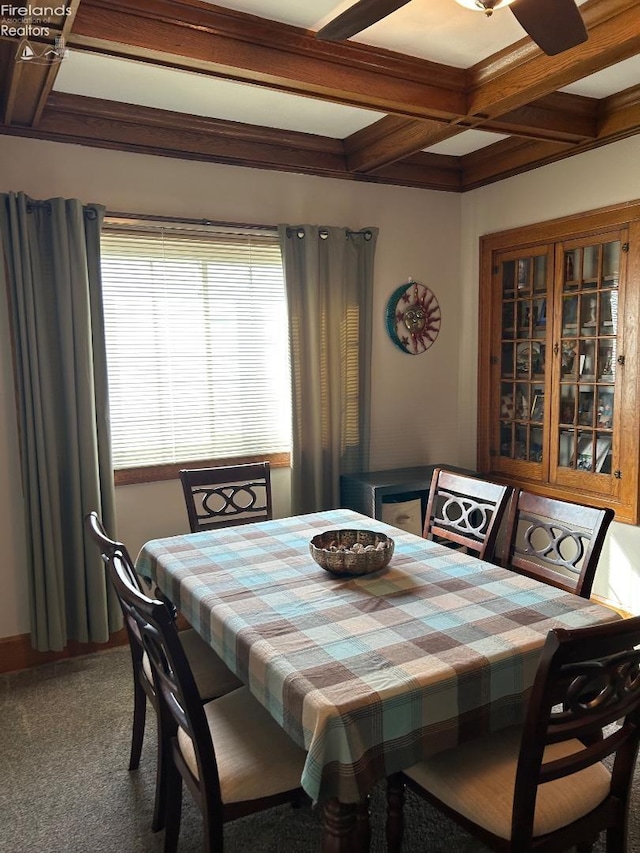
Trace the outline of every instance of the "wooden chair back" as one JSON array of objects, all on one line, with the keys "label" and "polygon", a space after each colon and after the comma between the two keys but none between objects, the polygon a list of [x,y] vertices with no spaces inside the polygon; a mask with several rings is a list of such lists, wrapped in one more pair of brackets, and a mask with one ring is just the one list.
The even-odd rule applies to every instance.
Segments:
[{"label": "wooden chair back", "polygon": [[497,536],[501,521],[505,513],[511,492],[510,487],[437,468],[433,473],[425,517],[423,536],[428,539],[444,540],[475,554],[481,559],[493,560]]},{"label": "wooden chair back", "polygon": [[538,496],[519,489],[512,497],[508,517],[506,539],[506,550],[501,561],[504,566],[526,575],[586,598],[590,597],[595,574],[607,531],[614,516],[613,510],[609,508],[600,508]]},{"label": "wooden chair back", "polygon": [[223,849],[223,808],[214,749],[201,698],[188,660],[179,638],[174,621],[162,601],[147,597],[132,583],[126,556],[117,549],[110,557],[108,565],[110,575],[123,609],[134,623],[152,667],[155,690],[159,697],[159,736],[166,745],[174,738],[179,727],[191,738],[197,761],[198,777],[194,776],[185,762],[179,749],[172,748],[172,761],[177,763],[180,774],[203,811],[207,812],[209,820],[209,832],[215,834],[218,844],[211,849]]},{"label": "wooden chair back", "polygon": [[199,531],[272,519],[272,504],[270,470],[269,462],[264,462],[204,469],[184,469],[179,472],[185,499],[191,532]]},{"label": "wooden chair back", "polygon": [[[619,841],[625,832],[629,799],[640,735],[640,616],[599,626],[572,630],[554,629],[548,635],[539,664],[523,728],[515,783],[510,850],[521,851],[533,849],[533,828],[537,788],[549,781],[571,776],[607,758],[612,763],[610,793],[601,804],[572,825],[571,832],[563,837],[563,829],[558,830],[544,849],[564,850],[605,829],[612,830]],[[548,745],[561,743],[567,746],[564,757],[545,761],[544,752]],[[622,845],[606,848],[623,850]]]}]

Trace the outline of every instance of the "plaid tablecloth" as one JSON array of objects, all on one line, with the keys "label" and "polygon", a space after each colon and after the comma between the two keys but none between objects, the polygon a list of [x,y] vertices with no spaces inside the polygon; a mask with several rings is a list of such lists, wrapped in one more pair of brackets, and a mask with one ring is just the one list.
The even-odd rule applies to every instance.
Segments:
[{"label": "plaid tablecloth", "polygon": [[[357,802],[381,779],[433,753],[520,721],[545,636],[552,626],[579,627],[614,620],[618,615],[606,608],[348,510],[338,510],[156,540],[146,543],[137,560],[137,571],[155,582],[294,740],[309,752],[301,784],[314,801],[336,796],[344,803]],[[310,556],[308,542],[316,532],[343,527],[381,530],[396,541],[394,557],[386,571],[363,579],[337,579],[320,568]]]}]

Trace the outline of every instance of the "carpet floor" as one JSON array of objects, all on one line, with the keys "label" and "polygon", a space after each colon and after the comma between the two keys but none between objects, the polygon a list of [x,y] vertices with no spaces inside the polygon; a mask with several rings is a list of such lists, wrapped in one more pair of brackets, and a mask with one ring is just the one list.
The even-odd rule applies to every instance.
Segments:
[{"label": "carpet floor", "polygon": [[[131,733],[132,693],[129,652],[124,647],[0,677],[0,713],[4,728],[0,742],[0,852],[5,853],[154,853],[162,850],[163,833],[154,834],[150,829],[155,783],[155,720],[150,708],[140,769],[129,773],[127,769]],[[321,812],[308,805],[296,810],[284,806],[228,824],[225,828],[225,853],[313,853],[320,850]],[[407,797],[404,850],[414,853],[484,853],[488,849],[409,793]],[[179,853],[199,853],[202,848],[201,818],[189,795],[185,793]],[[384,853],[384,792],[381,786],[372,796],[372,853]],[[632,804],[628,853],[640,853],[640,773],[638,773]],[[593,853],[605,853],[602,837]]]}]

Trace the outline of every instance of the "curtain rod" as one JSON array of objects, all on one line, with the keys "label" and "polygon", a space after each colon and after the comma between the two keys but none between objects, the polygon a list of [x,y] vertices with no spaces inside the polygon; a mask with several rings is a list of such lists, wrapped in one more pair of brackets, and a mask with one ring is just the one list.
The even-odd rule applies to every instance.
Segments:
[{"label": "curtain rod", "polygon": [[[357,231],[347,228],[344,229],[347,238],[355,236],[362,235],[366,241],[372,240],[373,235],[371,229],[365,228]],[[289,239],[294,235],[301,239],[305,237],[305,233],[304,226],[287,226],[286,235]],[[321,239],[326,239],[329,233],[326,226],[320,226],[318,234]]]},{"label": "curtain rod", "polygon": [[122,219],[141,220],[162,223],[161,222],[191,225],[198,225],[218,227],[251,229],[276,232],[278,227],[271,225],[265,225],[253,223],[246,223],[230,222],[211,220],[203,218],[193,218],[160,216],[136,213],[125,213],[106,210],[105,217]]}]

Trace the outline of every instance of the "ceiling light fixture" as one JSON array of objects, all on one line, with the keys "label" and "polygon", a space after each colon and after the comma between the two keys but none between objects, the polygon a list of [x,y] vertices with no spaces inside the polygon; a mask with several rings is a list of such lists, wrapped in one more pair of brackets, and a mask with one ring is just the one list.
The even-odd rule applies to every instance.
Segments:
[{"label": "ceiling light fixture", "polygon": [[494,10],[505,7],[511,4],[515,0],[455,0],[461,5],[471,10],[484,12],[485,16],[491,16]]}]

